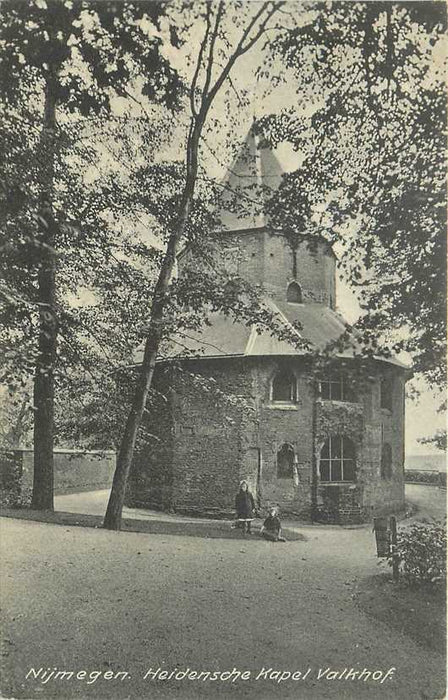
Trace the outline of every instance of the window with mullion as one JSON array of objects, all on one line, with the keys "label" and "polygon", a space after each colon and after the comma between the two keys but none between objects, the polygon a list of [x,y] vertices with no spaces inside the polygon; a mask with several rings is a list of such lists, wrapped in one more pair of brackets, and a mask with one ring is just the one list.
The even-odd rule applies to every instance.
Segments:
[{"label": "window with mullion", "polygon": [[355,479],[355,449],[353,443],[348,438],[339,435],[330,437],[325,443],[321,450],[320,463],[320,474],[321,482],[353,482]]},{"label": "window with mullion", "polygon": [[338,375],[330,375],[324,378],[320,382],[320,397],[325,400],[344,401],[348,401],[352,400],[351,394],[346,379],[343,374]]}]

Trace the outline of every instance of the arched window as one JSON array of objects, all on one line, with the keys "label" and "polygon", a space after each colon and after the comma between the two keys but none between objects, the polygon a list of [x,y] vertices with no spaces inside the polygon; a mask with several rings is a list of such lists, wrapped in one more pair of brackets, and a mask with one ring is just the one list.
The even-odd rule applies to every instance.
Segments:
[{"label": "arched window", "polygon": [[322,482],[355,482],[355,473],[356,453],[354,444],[349,438],[339,435],[334,435],[327,440],[322,448],[320,456],[320,478]]},{"label": "arched window", "polygon": [[272,401],[277,402],[295,402],[297,397],[296,381],[296,377],[292,374],[285,371],[279,371],[274,377],[272,383]]},{"label": "arched window", "polygon": [[381,461],[381,477],[384,479],[392,479],[392,452],[391,445],[387,443],[382,444]]},{"label": "arched window", "polygon": [[291,282],[287,289],[287,301],[291,303],[302,303],[302,292],[301,288],[299,284],[295,282]]},{"label": "arched window", "polygon": [[293,478],[293,468],[294,460],[295,456],[293,447],[290,444],[284,443],[277,453],[277,474],[278,478]]}]

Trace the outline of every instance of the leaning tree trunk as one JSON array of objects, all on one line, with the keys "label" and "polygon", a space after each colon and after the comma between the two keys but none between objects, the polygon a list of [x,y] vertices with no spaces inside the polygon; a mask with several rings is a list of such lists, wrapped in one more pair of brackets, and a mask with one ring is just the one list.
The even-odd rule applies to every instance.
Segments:
[{"label": "leaning tree trunk", "polygon": [[[196,69],[190,91],[192,118],[187,144],[186,173],[186,180],[179,208],[178,217],[171,233],[154,294],[149,327],[139,379],[121,443],[109,501],[103,525],[106,529],[119,530],[121,525],[121,517],[127,483],[137,436],[151,385],[156,361],[163,332],[164,313],[167,300],[169,285],[176,259],[177,250],[183,235],[190,210],[197,178],[199,142],[208,111],[216,95],[224,83],[237,59],[249,50],[261,36],[270,17],[277,11],[279,4],[274,3],[259,26],[255,36],[249,39],[250,34],[265,11],[268,7],[268,3],[263,3],[247,26],[237,46],[212,87],[211,82],[215,44],[222,16],[224,3],[220,1],[214,26],[211,30],[210,10],[207,11],[207,29],[199,51]],[[196,108],[195,99],[198,77],[209,38],[209,52],[205,70],[205,78],[199,110]]]},{"label": "leaning tree trunk", "polygon": [[129,477],[136,440],[152,381],[159,348],[163,332],[164,313],[170,281],[175,264],[178,246],[183,234],[192,203],[197,173],[197,157],[199,138],[202,126],[197,120],[188,143],[187,170],[186,181],[180,206],[178,219],[170,237],[154,293],[148,334],[136,390],[121,442],[109,500],[104,520],[103,527],[112,530],[120,530],[121,520],[127,482]]},{"label": "leaning tree trunk", "polygon": [[55,82],[49,77],[46,84],[43,128],[40,151],[42,182],[41,203],[38,219],[39,231],[37,237],[37,255],[39,261],[37,295],[39,310],[38,352],[35,370],[34,391],[34,471],[31,507],[40,510],[53,510],[54,464],[53,459],[54,415],[54,370],[56,351],[58,324],[55,306],[56,296],[55,278],[56,274],[55,242],[56,224],[53,212],[53,194],[56,127],[56,107]]}]

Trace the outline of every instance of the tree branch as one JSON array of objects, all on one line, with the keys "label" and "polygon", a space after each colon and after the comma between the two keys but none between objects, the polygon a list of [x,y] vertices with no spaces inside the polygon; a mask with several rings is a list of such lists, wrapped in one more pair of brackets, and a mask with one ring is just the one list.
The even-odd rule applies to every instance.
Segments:
[{"label": "tree branch", "polygon": [[223,10],[223,2],[221,1],[218,7],[213,32],[211,37],[209,53],[207,66],[206,71],[206,76],[204,85],[203,90],[203,96],[207,95],[210,85],[212,76],[214,49],[219,27],[219,24],[222,16]]},{"label": "tree branch", "polygon": [[210,106],[221,87],[228,76],[238,58],[245,54],[258,40],[265,30],[266,25],[269,20],[283,3],[274,3],[272,7],[268,12],[265,18],[261,23],[258,30],[253,38],[245,44],[246,41],[257,22],[268,7],[268,3],[263,3],[262,7],[254,16],[246,28],[233,53],[213,86],[203,98],[204,110],[204,115],[206,115]]},{"label": "tree branch", "polygon": [[190,106],[193,117],[197,117],[198,113],[196,109],[195,100],[195,94],[197,87],[198,80],[201,67],[206,46],[207,46],[210,30],[211,29],[210,16],[211,11],[209,3],[207,4],[206,25],[206,30],[199,49],[198,58],[190,89]]}]

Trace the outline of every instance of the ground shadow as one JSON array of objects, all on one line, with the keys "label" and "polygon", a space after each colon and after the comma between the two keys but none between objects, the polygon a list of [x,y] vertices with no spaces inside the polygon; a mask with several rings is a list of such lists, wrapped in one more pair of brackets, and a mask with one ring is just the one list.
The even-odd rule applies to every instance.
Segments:
[{"label": "ground shadow", "polygon": [[[195,537],[206,539],[226,539],[242,541],[260,540],[259,530],[255,528],[252,536],[243,534],[241,530],[231,528],[231,524],[227,521],[194,522],[190,521],[170,521],[153,519],[149,520],[142,520],[127,518],[122,519],[122,531],[153,534]],[[52,512],[35,511],[28,509],[8,509],[2,510],[1,515],[5,517],[64,525],[102,528],[103,516],[56,511]],[[298,532],[284,528],[284,535],[288,541],[306,541],[306,537]]]},{"label": "ground shadow", "polygon": [[446,586],[429,587],[424,585],[411,587],[403,582],[394,583],[390,574],[385,573],[368,577],[360,582],[357,588],[355,599],[358,606],[364,613],[377,619],[411,638],[422,647],[443,655],[446,653]]}]

